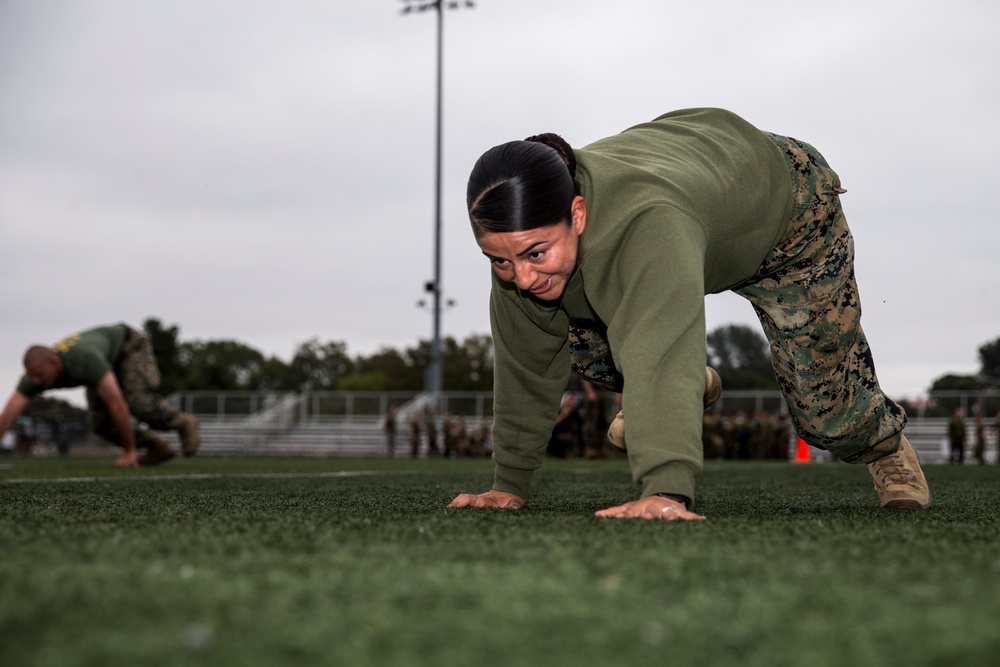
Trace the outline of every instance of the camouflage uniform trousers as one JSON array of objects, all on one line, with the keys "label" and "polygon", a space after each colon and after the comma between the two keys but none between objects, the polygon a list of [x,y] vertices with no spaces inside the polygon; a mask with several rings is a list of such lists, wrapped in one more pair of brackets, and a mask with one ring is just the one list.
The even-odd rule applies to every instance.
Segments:
[{"label": "camouflage uniform trousers", "polygon": [[[786,159],[793,181],[795,208],[786,231],[753,277],[734,291],[748,299],[756,310],[770,344],[774,370],[798,435],[812,446],[827,450],[845,462],[869,463],[897,450],[906,420],[905,412],[880,390],[868,343],[860,323],[861,307],[855,278],[853,240],[839,201],[840,179],[814,147],[795,139],[769,134]],[[573,371],[600,387],[620,393],[624,380],[616,369],[602,328],[590,322],[571,322],[568,332]]]},{"label": "camouflage uniform trousers", "polygon": [[[164,400],[158,393],[161,378],[149,337],[144,333],[128,328],[125,342],[113,370],[131,414],[138,422],[144,422],[153,430],[175,430],[183,424],[183,414]],[[93,432],[117,444],[121,445],[119,436],[113,427],[113,420],[107,407],[98,395],[95,388],[88,387],[86,394]],[[143,430],[136,429],[137,446],[142,447],[150,445]]]},{"label": "camouflage uniform trousers", "polygon": [[869,463],[897,450],[906,420],[905,412],[880,390],[869,346],[860,323],[861,308],[854,270],[854,244],[839,198],[843,191],[838,176],[813,146],[788,137],[769,135],[785,156],[793,181],[794,214],[788,226],[751,281],[733,291],[750,300],[769,340],[774,370],[797,432],[809,445],[829,451],[843,462]]}]

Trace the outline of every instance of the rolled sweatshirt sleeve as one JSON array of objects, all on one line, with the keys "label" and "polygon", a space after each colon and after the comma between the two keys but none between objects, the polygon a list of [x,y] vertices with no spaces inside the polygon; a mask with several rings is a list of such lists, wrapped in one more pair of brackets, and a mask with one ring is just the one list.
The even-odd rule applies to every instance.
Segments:
[{"label": "rolled sweatshirt sleeve", "polygon": [[617,246],[614,272],[620,293],[605,296],[605,300],[617,302],[608,323],[609,343],[625,379],[622,403],[626,418],[626,443],[633,480],[641,486],[643,496],[666,492],[695,497],[695,481],[704,466],[701,438],[706,352],[704,269],[706,238],[702,225],[681,211],[665,205],[648,209],[631,223],[624,241]]}]

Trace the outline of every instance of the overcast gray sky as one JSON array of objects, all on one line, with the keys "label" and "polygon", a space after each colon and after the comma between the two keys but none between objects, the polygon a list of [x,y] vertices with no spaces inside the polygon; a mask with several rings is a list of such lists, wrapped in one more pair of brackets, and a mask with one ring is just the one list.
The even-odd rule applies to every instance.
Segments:
[{"label": "overcast gray sky", "polygon": [[[411,345],[431,335],[431,315],[415,306],[433,272],[433,214],[435,18],[432,12],[402,16],[400,0],[0,0],[0,392],[16,383],[22,350],[95,324],[156,318],[180,327],[182,339],[234,339],[286,360],[308,338],[345,341],[352,355]],[[992,0],[843,0],[835,4],[797,0],[669,2],[662,0],[476,0],[475,8],[446,11],[444,37],[443,291],[458,304],[444,314],[443,332],[458,338],[488,331],[489,266],[472,239],[464,209],[465,178],[478,155],[495,144],[550,130],[581,146],[672,109],[700,106],[728,107],[765,130],[796,136],[818,146],[843,178],[845,210],[855,235],[864,321],[884,388],[895,397],[920,395],[940,374],[975,372],[978,346],[1000,336],[1000,229],[996,201],[1000,131],[1000,4]],[[730,294],[708,297],[708,327],[757,321],[746,301]]]}]

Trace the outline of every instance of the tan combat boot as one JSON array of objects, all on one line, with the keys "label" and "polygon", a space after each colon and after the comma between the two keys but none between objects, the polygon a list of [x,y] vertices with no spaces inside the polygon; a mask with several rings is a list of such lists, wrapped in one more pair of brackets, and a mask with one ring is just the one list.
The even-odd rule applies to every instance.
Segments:
[{"label": "tan combat boot", "polygon": [[138,457],[138,461],[141,466],[152,466],[161,464],[169,460],[176,455],[170,445],[160,437],[148,431],[137,431],[136,436],[137,446],[141,448],[146,448],[146,452]]},{"label": "tan combat boot", "polygon": [[[716,403],[721,396],[722,392],[722,383],[719,375],[712,367],[705,367],[706,377],[703,409],[707,409]],[[608,436],[609,440],[614,447],[621,450],[626,450],[625,437],[624,429],[625,429],[624,415],[623,411],[619,411],[608,430]]]},{"label": "tan combat boot", "polygon": [[185,457],[189,457],[196,454],[200,446],[200,437],[198,420],[194,417],[187,414],[182,414],[182,425],[177,429],[178,435],[182,445],[182,452]]},{"label": "tan combat boot", "polygon": [[868,465],[869,471],[874,479],[875,489],[879,497],[881,507],[890,508],[927,509],[932,503],[930,490],[920,466],[917,454],[905,436],[901,436],[900,446],[897,451]]}]

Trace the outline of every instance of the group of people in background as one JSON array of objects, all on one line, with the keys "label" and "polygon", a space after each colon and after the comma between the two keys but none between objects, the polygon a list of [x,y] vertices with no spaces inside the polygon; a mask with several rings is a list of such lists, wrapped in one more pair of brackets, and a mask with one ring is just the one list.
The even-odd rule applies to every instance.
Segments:
[{"label": "group of people in background", "polygon": [[[789,460],[795,434],[788,414],[766,410],[718,410],[707,410],[703,415],[702,442],[705,460]],[[610,418],[618,408],[618,396],[585,381],[574,379],[564,393],[546,455],[556,458],[603,458],[622,454],[610,445],[607,436]],[[489,456],[492,451],[490,418],[471,424],[464,413],[457,416],[446,413],[440,418],[431,410],[415,413],[407,422],[408,454],[415,459],[425,451],[428,457],[460,458]],[[956,408],[948,423],[949,462],[964,464],[969,431],[964,408]],[[972,456],[978,464],[984,464],[989,424],[977,408],[973,411]],[[395,458],[398,423],[397,407],[391,405],[384,421],[387,455]],[[1000,444],[1000,412],[992,423]],[[1000,452],[996,461],[1000,465]]]},{"label": "group of people in background", "polygon": [[[461,458],[486,457],[492,453],[491,422],[485,417],[477,422],[470,422],[464,413],[454,416],[447,412],[439,419],[435,410],[423,412],[417,411],[408,419],[407,430],[410,458],[419,458],[425,442],[427,457]],[[383,422],[388,459],[395,456],[399,424],[398,407],[390,406]]]},{"label": "group of people in background", "polygon": [[[771,459],[788,460],[793,431],[789,416],[764,410],[738,410],[734,411],[710,410],[703,414],[702,442],[705,459]],[[558,458],[601,458],[622,454],[612,446],[607,437],[610,416],[617,411],[616,397],[611,399],[607,392],[582,381],[580,391],[568,391],[564,394],[553,433],[548,444],[547,455]]]},{"label": "group of people in background", "polygon": [[607,437],[607,433],[610,422],[609,416],[617,412],[619,397],[581,378],[574,377],[563,395],[552,434],[548,442],[547,455],[559,458],[604,458],[612,451]]},{"label": "group of people in background", "polygon": [[765,410],[746,411],[740,410],[734,412],[712,411],[704,413],[702,439],[705,459],[768,459],[789,460],[790,446],[794,433],[788,413],[778,414]]},{"label": "group of people in background", "polygon": [[[965,415],[965,410],[961,407],[957,407],[953,413],[948,423],[948,434],[949,462],[955,464],[964,464],[965,458],[966,442],[968,438],[968,432]],[[985,464],[986,436],[986,423],[980,409],[976,408],[973,412],[973,456],[978,464]],[[1000,464],[1000,412],[998,412],[994,420],[994,427],[997,434],[998,448],[997,463]]]}]

